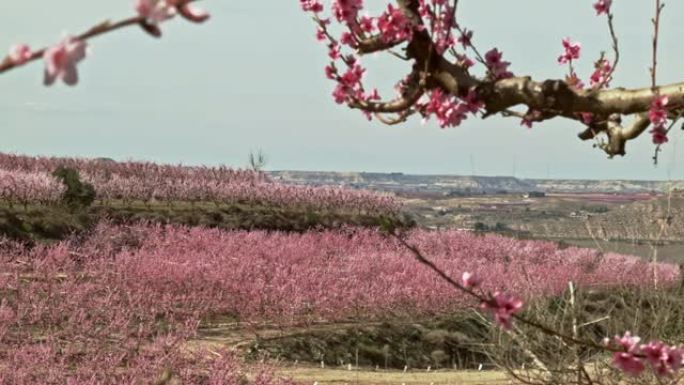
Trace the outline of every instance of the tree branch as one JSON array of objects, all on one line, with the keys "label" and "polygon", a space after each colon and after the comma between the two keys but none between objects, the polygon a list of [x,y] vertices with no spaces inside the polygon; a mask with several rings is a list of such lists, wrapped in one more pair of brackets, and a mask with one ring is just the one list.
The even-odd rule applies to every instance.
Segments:
[{"label": "tree branch", "polygon": [[356,43],[356,50],[360,55],[364,55],[381,51],[390,49],[403,42],[398,41],[390,42],[384,40],[382,36],[378,35],[374,35],[376,36],[371,36],[364,39],[359,39]]},{"label": "tree branch", "polygon": [[[81,34],[76,36],[76,39],[85,41],[103,34],[130,26],[137,25],[145,21],[143,17],[138,16],[125,19],[115,23],[109,21],[105,21],[93,27]],[[4,61],[0,64],[0,74],[7,71],[14,69],[21,66],[25,63],[19,64],[15,62],[8,57],[6,57]],[[48,47],[32,52],[32,54],[26,63],[37,60],[41,59]]]},{"label": "tree branch", "polygon": [[[131,26],[139,26],[149,33],[151,33],[149,29],[151,26],[143,16],[136,16],[121,20],[117,22],[105,21],[92,27],[86,31],[76,36],[75,39],[83,41],[89,40],[98,36]],[[30,57],[24,63],[18,63],[14,61],[8,56],[0,63],[0,74],[22,66],[28,63],[42,58],[45,52],[50,47],[43,48],[32,52]],[[175,7],[182,7],[190,3],[198,1],[199,0],[179,0]]]}]

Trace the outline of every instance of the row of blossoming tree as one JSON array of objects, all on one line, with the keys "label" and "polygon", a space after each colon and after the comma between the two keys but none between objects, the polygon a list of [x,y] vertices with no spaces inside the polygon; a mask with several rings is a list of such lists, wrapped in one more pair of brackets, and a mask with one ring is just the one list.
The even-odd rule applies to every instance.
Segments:
[{"label": "row of blossoming tree", "polygon": [[0,153],[0,198],[11,204],[56,204],[61,202],[65,186],[52,174],[60,165],[77,170],[83,180],[93,185],[97,197],[104,205],[120,200],[127,204],[141,201],[147,204],[163,202],[172,205],[178,202],[196,202],[213,203],[218,206],[226,204],[255,204],[295,210],[311,210],[344,213],[393,216],[399,212],[400,204],[391,196],[370,191],[330,186],[303,186],[281,183],[271,180],[264,172],[234,169],[223,166],[217,167],[170,165],[161,165],[150,162],[116,162],[105,160],[45,157],[31,157]]},{"label": "row of blossoming tree", "polygon": [[[525,125],[557,118],[574,120],[586,127],[579,137],[584,140],[594,139],[609,156],[624,155],[626,143],[649,130],[656,148],[656,161],[659,147],[668,141],[668,134],[684,110],[684,88],[681,84],[659,85],[657,81],[657,54],[660,18],[664,5],[661,0],[654,0],[653,45],[650,86],[642,89],[608,88],[619,62],[620,54],[611,0],[598,0],[593,5],[598,16],[605,17],[613,44],[611,58],[603,55],[597,59],[588,87],[574,70],[573,63],[581,58],[581,45],[569,39],[564,40],[558,62],[569,69],[565,79],[536,81],[529,76],[515,76],[497,48],[480,51],[474,42],[474,33],[458,17],[458,0],[397,0],[389,2],[386,9],[376,16],[363,16],[364,0],[332,0],[329,8],[320,0],[299,0],[302,9],[312,14],[317,28],[316,37],[327,44],[330,63],[325,69],[326,76],[337,83],[333,95],[337,103],[345,104],[387,124],[399,124],[416,114],[436,118],[442,127],[458,127],[469,115],[519,117]],[[628,332],[602,344],[581,340],[519,315],[523,302],[515,296],[500,290],[491,294],[477,291],[482,279],[471,273],[464,273],[461,281],[455,280],[424,257],[421,251],[400,235],[394,234],[418,259],[455,288],[480,301],[483,308],[493,313],[496,320],[503,328],[510,329],[516,320],[548,335],[573,344],[598,348],[613,353],[614,365],[631,375],[640,375],[648,363],[661,381],[678,370],[682,364],[683,348],[657,341],[642,344]],[[70,37],[50,47],[34,50],[24,44],[16,45],[0,66],[1,73],[41,58],[45,61],[45,84],[50,85],[59,79],[70,85],[77,84],[78,78],[76,67],[86,56],[86,40],[127,26],[138,26],[154,37],[161,36],[160,23],[178,14],[192,22],[202,22],[208,19],[208,14],[195,8],[190,0],[135,0],[136,16],[113,23],[105,22],[79,35]],[[395,58],[411,63],[408,75],[397,82],[397,96],[387,100],[363,82],[366,70],[361,63],[361,56],[376,52],[386,52]]]},{"label": "row of blossoming tree", "polygon": [[[194,377],[232,362],[229,355],[216,366],[200,360],[194,365],[177,351],[197,336],[197,325],[210,323],[211,316],[227,316],[243,324],[309,325],[314,322],[351,322],[426,318],[462,311],[479,302],[470,295],[456,294],[447,283],[436,279],[428,267],[418,266],[402,243],[373,230],[322,231],[299,234],[258,231],[226,231],[215,229],[152,225],[116,226],[102,222],[87,237],[31,248],[3,239],[0,271],[0,383],[64,383],[63,378],[119,383],[135,379],[149,384],[142,375],[153,376],[166,365],[180,365],[172,369],[190,368]],[[479,236],[465,232],[412,230],[405,239],[427,253],[447,274],[456,275],[465,269],[472,272],[463,274],[462,285],[482,297],[492,293],[495,302],[483,301],[485,309],[493,312],[495,320],[509,330],[524,300],[532,302],[561,294],[568,280],[588,288],[641,287],[650,285],[650,272],[654,267],[665,285],[679,278],[676,266],[661,263],[655,267],[635,257],[599,253],[590,249],[561,248],[551,242],[523,241],[497,236]],[[520,298],[502,294],[503,290],[514,290]],[[215,379],[221,383],[220,373],[207,374]]]}]

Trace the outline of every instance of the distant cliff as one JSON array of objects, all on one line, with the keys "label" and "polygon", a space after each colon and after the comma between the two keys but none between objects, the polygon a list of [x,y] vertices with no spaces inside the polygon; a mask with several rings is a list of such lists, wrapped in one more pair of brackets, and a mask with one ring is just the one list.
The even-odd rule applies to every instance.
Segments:
[{"label": "distant cliff", "polygon": [[313,171],[273,171],[268,174],[274,179],[287,183],[315,185],[336,185],[394,192],[408,192],[431,193],[446,195],[471,194],[523,193],[533,191],[541,191],[549,193],[578,193],[582,192],[607,193],[641,193],[666,191],[671,188],[684,189],[684,181],[673,181],[599,180],[539,179],[520,179],[508,176],[469,176],[447,175],[416,175],[400,173],[335,172]]}]

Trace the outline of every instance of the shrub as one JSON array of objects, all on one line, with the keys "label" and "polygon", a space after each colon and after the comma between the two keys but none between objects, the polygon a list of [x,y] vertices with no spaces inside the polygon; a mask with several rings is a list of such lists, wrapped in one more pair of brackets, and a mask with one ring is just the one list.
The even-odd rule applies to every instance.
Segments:
[{"label": "shrub", "polygon": [[63,194],[62,201],[68,206],[72,208],[84,208],[90,206],[93,202],[96,196],[94,187],[88,183],[82,182],[79,174],[77,170],[63,166],[59,166],[53,173],[53,176],[61,180],[66,189]]}]

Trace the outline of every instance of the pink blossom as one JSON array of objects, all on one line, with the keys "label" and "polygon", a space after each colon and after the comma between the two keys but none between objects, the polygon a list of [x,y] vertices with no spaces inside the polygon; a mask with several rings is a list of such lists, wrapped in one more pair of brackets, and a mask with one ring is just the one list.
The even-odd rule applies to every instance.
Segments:
[{"label": "pink blossom", "polygon": [[624,352],[617,352],[613,354],[613,364],[628,375],[637,376],[641,374],[644,371],[645,367],[641,359],[633,354]]},{"label": "pink blossom", "polygon": [[616,335],[614,338],[615,343],[626,351],[632,353],[638,352],[639,347],[638,343],[640,342],[641,338],[637,336],[633,336],[630,331],[627,331],[621,336]]},{"label": "pink blossom", "polygon": [[470,89],[468,93],[462,100],[465,110],[473,114],[478,112],[484,107],[484,103],[480,100],[478,95],[475,89]]},{"label": "pink blossom", "polygon": [[430,29],[433,35],[436,47],[436,51],[439,55],[443,53],[449,48],[454,46],[456,40],[452,32],[455,24],[455,21],[453,17],[453,7],[443,0],[433,1],[434,9],[430,7],[419,7],[419,9],[423,9],[424,12],[421,16],[429,22]]},{"label": "pink blossom", "polygon": [[139,16],[143,17],[150,23],[157,24],[170,18],[175,15],[175,7],[165,0],[135,0],[135,9]]},{"label": "pink blossom", "polygon": [[475,63],[473,60],[466,56],[467,55],[457,53],[456,55],[457,61],[458,59],[458,64],[467,68],[472,67]]},{"label": "pink blossom", "polygon": [[652,124],[657,127],[661,127],[665,125],[667,121],[667,105],[669,101],[669,97],[665,96],[656,95],[652,101],[649,112],[649,118]]},{"label": "pink blossom", "polygon": [[567,75],[566,76],[565,81],[570,87],[576,90],[583,90],[585,85],[582,80],[578,77],[576,73],[574,71]]},{"label": "pink blossom", "polygon": [[668,142],[667,131],[665,127],[668,117],[668,112],[667,107],[669,100],[667,96],[656,95],[652,101],[649,112],[649,118],[654,127],[651,131],[653,143],[659,145]]},{"label": "pink blossom", "polygon": [[335,43],[331,43],[328,48],[329,48],[329,52],[328,55],[330,59],[335,60],[339,59],[341,57],[341,53],[339,44]]},{"label": "pink blossom", "polygon": [[400,8],[395,8],[389,3],[386,13],[385,11],[378,19],[377,25],[383,38],[386,42],[398,42],[412,39],[413,33],[413,24]]},{"label": "pink blossom", "polygon": [[580,55],[581,48],[581,44],[578,42],[572,42],[569,37],[562,40],[562,44],[564,49],[564,53],[557,58],[559,64],[563,64],[573,61],[571,60],[579,59]]},{"label": "pink blossom", "polygon": [[359,24],[361,28],[362,32],[369,33],[373,32],[374,28],[374,19],[370,17],[366,16],[362,16],[360,19]]},{"label": "pink blossom", "polygon": [[653,144],[660,145],[667,143],[669,140],[667,136],[667,131],[664,127],[660,126],[656,126],[648,132],[652,134],[652,140]]},{"label": "pink blossom", "polygon": [[493,313],[496,322],[505,329],[510,329],[512,326],[513,315],[522,309],[523,303],[521,300],[511,295],[499,292],[495,292],[491,300],[482,303],[481,307]]},{"label": "pink blossom", "polygon": [[477,274],[469,272],[463,272],[461,282],[464,287],[469,288],[475,288],[479,286],[481,284],[482,280]]},{"label": "pink blossom", "polygon": [[426,120],[434,114],[442,128],[459,126],[461,122],[467,118],[467,113],[476,114],[484,105],[479,99],[475,90],[469,90],[469,93],[459,101],[459,98],[444,92],[440,89],[436,89],[431,92],[429,101],[428,102],[418,106]]},{"label": "pink blossom", "polygon": [[373,89],[373,91],[368,95],[366,97],[367,100],[381,100],[381,98],[378,90],[377,89]]},{"label": "pink blossom", "polygon": [[649,362],[653,365],[657,365],[663,358],[663,357],[667,357],[667,346],[659,341],[653,341],[643,345],[642,344],[641,349]]},{"label": "pink blossom", "polygon": [[[625,351],[613,353],[613,362],[619,369],[632,376],[636,376],[642,373],[645,369],[645,362],[648,362],[656,375],[660,377],[672,375],[682,367],[684,357],[682,348],[675,346],[669,346],[659,341],[652,341],[646,344],[639,345],[640,338],[627,331],[622,337],[616,335],[613,339],[614,346]],[[609,341],[606,346],[610,345]]]},{"label": "pink blossom", "polygon": [[634,336],[628,331],[626,331],[623,336],[616,335],[613,339],[614,344],[624,352],[615,352],[613,355],[613,364],[621,370],[626,373],[633,376],[637,376],[642,373],[645,367],[639,355],[641,354],[640,348],[638,344],[640,341],[640,337]]},{"label": "pink blossom", "polygon": [[441,128],[452,127],[456,127],[460,125],[462,121],[466,119],[468,110],[465,104],[459,103],[457,98],[444,92],[440,89],[434,89],[430,95],[430,99],[422,108],[423,115],[427,118],[433,114],[435,115]]},{"label": "pink blossom", "polygon": [[645,367],[640,356],[641,352],[640,347],[638,344],[640,341],[640,337],[634,336],[628,331],[626,331],[623,336],[615,336],[613,340],[616,346],[620,348],[625,352],[617,352],[613,354],[613,364],[621,370],[626,373],[633,376],[637,376],[642,373]]},{"label": "pink blossom", "polygon": [[602,85],[602,86],[607,87],[612,79],[611,78],[612,66],[606,59],[601,59],[595,63],[595,70],[592,74],[590,78],[590,84],[594,87]]},{"label": "pink blossom", "polygon": [[340,104],[356,100],[367,100],[363,93],[363,89],[361,82],[365,69],[357,63],[352,64],[344,74],[339,78],[337,86],[333,92],[333,96],[337,104]]},{"label": "pink blossom", "polygon": [[86,44],[84,41],[72,38],[68,38],[57,44],[47,49],[44,54],[45,67],[44,80],[44,84],[49,86],[59,77],[66,85],[75,85],[78,81],[78,74],[76,65],[86,57]]},{"label": "pink blossom", "polygon": [[463,32],[458,39],[458,42],[462,44],[464,47],[468,47],[472,45],[472,41],[473,31],[470,31],[464,28]]},{"label": "pink blossom", "polygon": [[178,13],[185,19],[195,23],[200,23],[204,22],[210,18],[210,14],[205,10],[201,9],[190,3],[185,3],[177,6]]},{"label": "pink blossom", "polygon": [[499,50],[495,48],[485,53],[485,58],[486,64],[492,75],[495,80],[509,78],[513,76],[513,74],[507,70],[510,63],[502,60],[502,53],[498,51]]},{"label": "pink blossom", "polygon": [[343,32],[340,37],[340,42],[345,45],[352,47],[356,46],[356,42],[351,32]]},{"label": "pink blossom", "polygon": [[31,49],[28,45],[24,44],[19,44],[11,47],[9,53],[9,58],[14,64],[19,65],[26,63],[31,57],[33,53]]},{"label": "pink blossom", "polygon": [[671,376],[678,371],[682,364],[682,353],[681,349],[673,348],[667,348],[660,361],[656,364],[652,366],[652,368],[655,374],[660,377],[667,377]]},{"label": "pink blossom", "polygon": [[605,14],[609,14],[612,1],[613,0],[598,0],[597,2],[593,4],[594,9],[596,10],[596,14],[598,15]]},{"label": "pink blossom", "polygon": [[337,21],[346,23],[351,24],[355,21],[360,10],[363,9],[363,0],[334,0],[332,7],[333,12]]},{"label": "pink blossom", "polygon": [[331,65],[329,65],[325,67],[325,73],[327,78],[330,79],[335,79],[337,72],[335,67]]},{"label": "pink blossom", "polygon": [[327,36],[325,32],[326,31],[321,28],[318,28],[316,32],[316,40],[319,41],[325,41],[327,38]]},{"label": "pink blossom", "polygon": [[667,346],[660,349],[658,362],[652,363],[655,373],[660,376],[670,376],[679,370],[684,363],[684,351],[681,347]]},{"label": "pink blossom", "polygon": [[342,82],[351,87],[355,87],[359,85],[365,71],[365,69],[359,65],[355,64],[346,71],[342,78]]},{"label": "pink blossom", "polygon": [[302,8],[302,10],[311,12],[315,13],[319,13],[323,11],[323,6],[320,2],[319,0],[300,0],[300,4]]},{"label": "pink blossom", "polygon": [[534,122],[539,120],[540,119],[542,115],[541,111],[535,110],[528,112],[521,120],[520,125],[525,126],[528,128],[532,128]]}]

